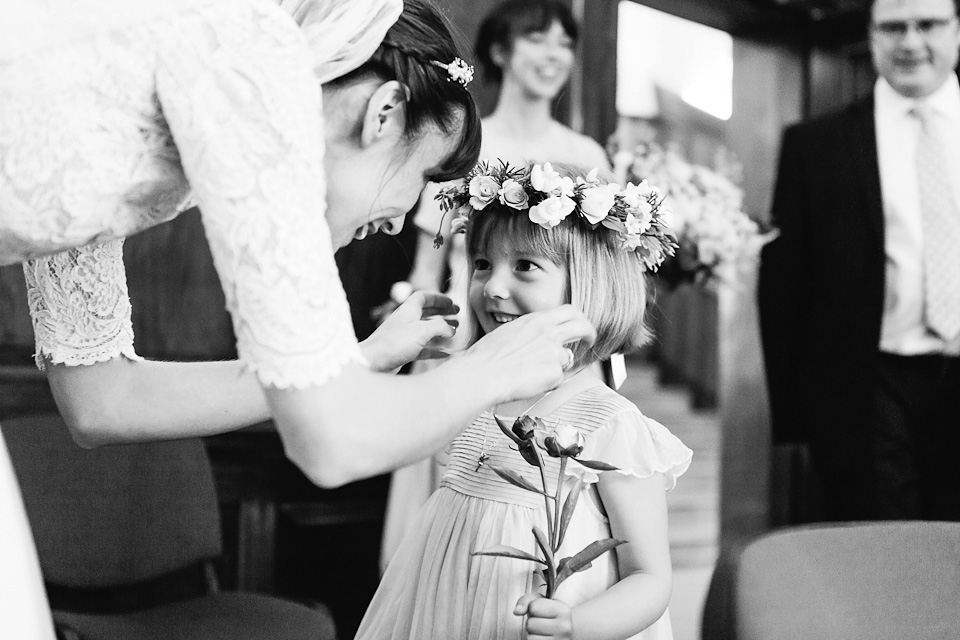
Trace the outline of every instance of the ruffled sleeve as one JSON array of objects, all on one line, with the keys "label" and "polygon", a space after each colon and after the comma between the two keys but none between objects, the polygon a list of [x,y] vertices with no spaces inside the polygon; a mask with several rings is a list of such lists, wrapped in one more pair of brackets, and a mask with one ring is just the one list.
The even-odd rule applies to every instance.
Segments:
[{"label": "ruffled sleeve", "polygon": [[[632,475],[642,479],[657,473],[663,473],[668,492],[675,486],[677,478],[687,470],[692,458],[692,451],[687,447],[663,425],[634,410],[625,410],[616,414],[608,422],[585,437],[584,449],[579,457],[588,460],[598,460],[616,466],[619,473]],[[596,482],[599,478],[597,473],[578,464],[567,464],[567,474],[574,476],[581,476],[585,482]]]},{"label": "ruffled sleeve", "polygon": [[45,357],[53,362],[71,366],[92,364],[123,356],[136,360],[142,359],[134,351],[131,311],[123,263],[123,239],[99,243],[24,262],[23,267],[27,284],[28,302],[35,334],[37,364],[43,370]]},{"label": "ruffled sleeve", "polygon": [[[195,24],[181,24],[181,42],[194,42],[196,47],[166,47],[156,75],[158,97],[201,212],[210,247],[234,325],[239,356],[264,384],[283,388],[319,385],[336,376],[348,362],[364,362],[354,334],[347,302],[334,260],[331,236],[326,221],[321,98],[303,37],[289,17],[271,3],[248,3],[256,15],[252,24],[246,11],[221,12],[204,18],[204,9]],[[216,24],[217,39],[206,36],[206,24]]]}]

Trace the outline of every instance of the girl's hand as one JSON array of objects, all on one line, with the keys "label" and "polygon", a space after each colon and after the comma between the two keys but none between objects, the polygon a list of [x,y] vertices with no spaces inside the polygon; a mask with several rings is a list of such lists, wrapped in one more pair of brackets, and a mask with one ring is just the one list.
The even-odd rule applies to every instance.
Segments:
[{"label": "girl's hand", "polygon": [[571,608],[565,603],[558,600],[545,598],[537,594],[526,594],[519,599],[513,613],[519,616],[527,616],[521,637],[525,640],[543,640],[554,639],[573,640],[573,625]]},{"label": "girl's hand", "polygon": [[458,325],[457,313],[459,309],[448,296],[433,292],[418,291],[411,294],[409,298],[384,320],[371,336],[359,344],[373,370],[384,372],[392,371],[414,360],[446,357],[450,354],[444,347],[444,342],[453,337]]},{"label": "girl's hand", "polygon": [[592,344],[597,333],[585,316],[568,304],[550,310],[527,314],[500,327],[484,336],[462,355],[464,360],[469,359],[471,368],[488,371],[484,379],[498,386],[496,402],[500,403],[535,396],[555,387],[563,380],[564,368],[569,362],[569,351],[564,345],[581,341]]}]

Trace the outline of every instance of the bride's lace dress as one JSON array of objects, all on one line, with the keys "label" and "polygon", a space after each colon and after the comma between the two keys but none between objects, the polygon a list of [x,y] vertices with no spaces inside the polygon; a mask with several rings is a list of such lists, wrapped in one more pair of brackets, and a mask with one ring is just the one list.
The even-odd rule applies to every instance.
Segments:
[{"label": "bride's lace dress", "polygon": [[362,361],[335,264],[326,221],[320,93],[303,35],[292,20],[272,2],[253,0],[213,0],[138,24],[100,33],[12,60],[0,58],[0,264],[24,260],[39,356],[67,364],[86,364],[124,355],[135,359],[122,256],[122,237],[174,216],[189,195],[200,205],[205,229],[235,329],[240,357],[268,384],[286,388],[320,384],[338,373],[345,362]]}]

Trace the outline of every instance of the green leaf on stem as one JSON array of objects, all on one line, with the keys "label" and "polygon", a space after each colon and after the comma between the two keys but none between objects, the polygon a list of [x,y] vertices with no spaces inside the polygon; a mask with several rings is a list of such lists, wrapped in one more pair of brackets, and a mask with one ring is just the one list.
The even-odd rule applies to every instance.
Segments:
[{"label": "green leaf on stem", "polygon": [[620,545],[625,543],[625,541],[611,538],[607,538],[593,542],[573,556],[564,558],[558,563],[557,578],[557,587],[564,580],[572,574],[590,567],[593,560]]},{"label": "green leaf on stem", "polygon": [[546,558],[546,566],[551,566],[554,562],[554,554],[546,535],[539,527],[535,526],[533,528],[533,533],[537,543]]},{"label": "green leaf on stem", "polygon": [[511,428],[502,421],[501,418],[494,413],[493,416],[496,422],[503,433],[509,437],[514,443],[519,444],[521,441],[513,432]]},{"label": "green leaf on stem", "polygon": [[490,464],[490,468],[499,476],[513,485],[540,495],[551,497],[542,490],[537,488],[522,476],[513,470]]},{"label": "green leaf on stem", "polygon": [[537,567],[534,571],[534,576],[538,579],[540,584],[544,584],[545,585],[547,581],[546,576],[544,572],[542,567]]},{"label": "green leaf on stem", "polygon": [[578,463],[588,468],[601,471],[607,471],[618,470],[618,467],[609,464],[601,461],[587,460],[576,458],[574,458]]},{"label": "green leaf on stem", "polygon": [[519,549],[506,545],[496,545],[480,551],[475,551],[470,555],[477,556],[490,556],[505,557],[532,561],[546,566],[546,562],[542,559]]},{"label": "green leaf on stem", "polygon": [[571,489],[564,503],[563,508],[558,526],[559,528],[557,547],[559,547],[563,542],[567,528],[576,507],[579,497],[584,485],[583,479],[578,477],[575,483]]}]

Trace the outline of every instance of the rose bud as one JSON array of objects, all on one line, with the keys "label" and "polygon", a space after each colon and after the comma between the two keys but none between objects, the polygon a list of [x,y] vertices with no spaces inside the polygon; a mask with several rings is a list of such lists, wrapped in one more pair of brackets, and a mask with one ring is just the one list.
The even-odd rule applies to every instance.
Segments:
[{"label": "rose bud", "polygon": [[576,457],[582,452],[584,445],[584,439],[582,434],[574,427],[567,425],[559,425],[552,435],[547,436],[544,441],[545,448],[548,454],[552,457]]}]

